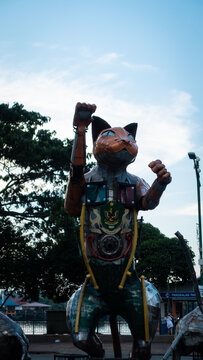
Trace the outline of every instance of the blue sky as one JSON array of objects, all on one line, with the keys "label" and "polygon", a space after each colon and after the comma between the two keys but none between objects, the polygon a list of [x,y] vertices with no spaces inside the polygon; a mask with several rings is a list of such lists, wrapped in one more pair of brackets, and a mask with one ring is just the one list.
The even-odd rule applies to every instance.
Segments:
[{"label": "blue sky", "polygon": [[[136,162],[129,167],[129,171],[143,178],[151,184],[154,177],[147,165],[152,160],[160,158],[172,173],[173,181],[168,187],[158,208],[152,212],[142,213],[144,220],[156,226],[166,235],[172,237],[178,229],[187,238],[194,251],[198,254],[198,248],[196,234],[197,212],[196,181],[192,162],[187,155],[188,151],[193,151],[203,159],[203,128],[202,124],[203,112],[202,96],[203,78],[203,4],[202,0],[85,0],[9,0],[0,0],[0,101],[12,105],[15,101],[24,104],[25,108],[52,117],[48,128],[56,130],[59,138],[73,137],[72,126],[72,119],[76,102],[81,101],[97,104],[97,115],[102,117],[113,126],[124,126],[131,122],[138,122],[137,140],[139,147],[139,153]],[[92,150],[91,137],[88,133],[88,150]]]}]

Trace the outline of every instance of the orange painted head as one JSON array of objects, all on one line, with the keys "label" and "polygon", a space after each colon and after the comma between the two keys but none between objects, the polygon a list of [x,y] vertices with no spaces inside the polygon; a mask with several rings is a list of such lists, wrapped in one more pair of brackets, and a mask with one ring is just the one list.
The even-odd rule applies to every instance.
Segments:
[{"label": "orange painted head", "polygon": [[95,157],[99,163],[101,163],[117,167],[120,165],[127,165],[135,160],[138,151],[138,147],[135,139],[137,127],[137,123],[131,123],[123,128],[119,127],[110,128],[112,127],[104,120],[98,117],[93,116],[92,128],[93,144],[93,152]]}]

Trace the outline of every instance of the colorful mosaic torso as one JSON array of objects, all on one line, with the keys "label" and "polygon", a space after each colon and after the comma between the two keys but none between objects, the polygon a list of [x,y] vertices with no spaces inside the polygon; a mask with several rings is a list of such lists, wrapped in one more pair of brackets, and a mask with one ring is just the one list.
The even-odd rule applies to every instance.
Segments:
[{"label": "colorful mosaic torso", "polygon": [[[89,263],[99,286],[100,290],[105,292],[113,289],[117,289],[125,269],[132,250],[132,246],[135,226],[134,219],[134,213],[139,207],[139,200],[145,194],[148,189],[148,185],[144,181],[137,177],[131,175],[126,172],[121,173],[116,177],[107,175],[104,169],[97,166],[86,175],[86,190],[84,200],[86,208],[84,222],[84,236],[85,248]],[[108,276],[110,270],[112,276]]]}]

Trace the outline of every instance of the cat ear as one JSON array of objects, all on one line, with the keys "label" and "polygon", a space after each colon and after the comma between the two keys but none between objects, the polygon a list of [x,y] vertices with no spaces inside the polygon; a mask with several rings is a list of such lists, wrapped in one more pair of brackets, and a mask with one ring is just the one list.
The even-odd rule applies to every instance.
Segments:
[{"label": "cat ear", "polygon": [[106,122],[106,121],[101,118],[96,116],[92,116],[93,121],[92,122],[92,135],[93,141],[94,143],[97,139],[97,138],[102,130],[107,129],[112,127]]},{"label": "cat ear", "polygon": [[136,137],[137,128],[138,124],[136,123],[132,123],[128,124],[128,125],[123,128],[135,137],[134,138]]}]

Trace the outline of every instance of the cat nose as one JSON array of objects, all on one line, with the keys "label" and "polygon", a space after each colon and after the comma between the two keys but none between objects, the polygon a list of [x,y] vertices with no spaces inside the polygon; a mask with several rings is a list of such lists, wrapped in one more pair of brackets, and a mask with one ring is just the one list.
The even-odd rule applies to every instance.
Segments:
[{"label": "cat nose", "polygon": [[128,144],[132,141],[128,138],[123,138],[122,141],[123,143]]}]

